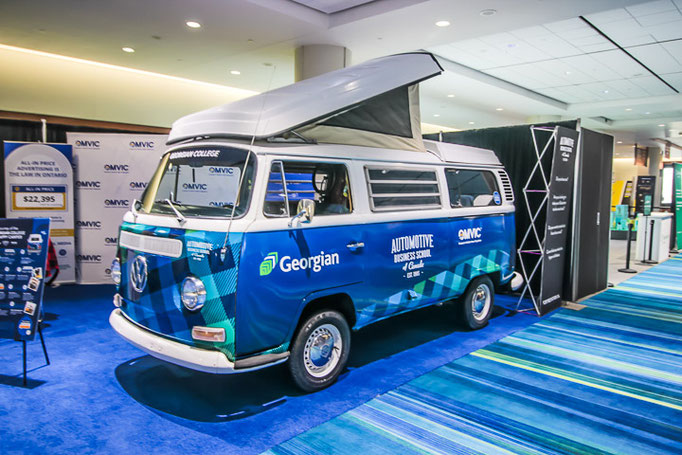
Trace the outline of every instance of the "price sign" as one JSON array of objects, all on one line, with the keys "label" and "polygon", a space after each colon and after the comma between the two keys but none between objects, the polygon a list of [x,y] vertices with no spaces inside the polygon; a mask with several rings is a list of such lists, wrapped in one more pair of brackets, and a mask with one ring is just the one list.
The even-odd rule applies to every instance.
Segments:
[{"label": "price sign", "polygon": [[59,210],[64,211],[67,209],[66,202],[66,186],[37,186],[15,185],[12,188],[12,210]]}]

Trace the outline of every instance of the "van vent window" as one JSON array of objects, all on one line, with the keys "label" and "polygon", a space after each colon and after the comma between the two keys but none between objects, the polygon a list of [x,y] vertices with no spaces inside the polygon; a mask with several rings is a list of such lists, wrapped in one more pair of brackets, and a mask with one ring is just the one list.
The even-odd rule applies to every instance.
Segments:
[{"label": "van vent window", "polygon": [[514,202],[514,195],[511,182],[508,175],[505,171],[501,170],[499,172],[500,179],[502,183],[503,191],[505,196],[505,200],[509,202]]},{"label": "van vent window", "polygon": [[366,168],[366,173],[369,189],[371,206],[374,211],[404,210],[441,208],[441,200],[438,182],[435,170],[415,169]]},{"label": "van vent window", "polygon": [[498,192],[496,199],[494,194],[498,191],[496,179],[493,173],[489,171],[464,169],[446,169],[446,177],[451,204],[452,207],[478,207],[499,205],[501,202]]}]

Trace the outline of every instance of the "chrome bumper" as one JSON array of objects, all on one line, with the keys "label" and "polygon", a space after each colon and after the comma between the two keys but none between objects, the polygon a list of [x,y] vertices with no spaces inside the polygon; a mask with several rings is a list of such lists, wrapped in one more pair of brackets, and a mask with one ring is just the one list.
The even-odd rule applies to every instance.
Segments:
[{"label": "chrome bumper", "polygon": [[235,369],[235,365],[222,352],[194,347],[167,339],[153,333],[139,326],[128,319],[120,309],[116,308],[110,315],[109,320],[111,326],[118,334],[134,346],[155,357],[168,362],[198,371],[217,374],[226,374],[241,373],[260,369],[286,361],[286,357],[273,362],[249,368],[241,368]]}]

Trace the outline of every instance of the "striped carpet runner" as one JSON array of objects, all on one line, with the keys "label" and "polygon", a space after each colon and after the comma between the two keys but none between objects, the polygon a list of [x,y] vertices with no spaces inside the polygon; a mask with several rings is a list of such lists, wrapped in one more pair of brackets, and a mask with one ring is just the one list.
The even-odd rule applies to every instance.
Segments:
[{"label": "striped carpet runner", "polygon": [[269,450],[268,454],[312,455],[317,454],[559,454],[682,454],[682,256],[677,256],[585,301],[586,308],[578,311],[562,309],[527,328],[420,377]]}]

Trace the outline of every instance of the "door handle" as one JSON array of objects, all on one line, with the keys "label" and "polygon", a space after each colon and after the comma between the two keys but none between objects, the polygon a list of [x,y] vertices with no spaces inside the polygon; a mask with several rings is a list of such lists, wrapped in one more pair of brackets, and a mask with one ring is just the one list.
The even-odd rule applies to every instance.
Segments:
[{"label": "door handle", "polygon": [[365,246],[364,242],[352,242],[350,244],[349,242],[346,246],[352,253],[361,249]]}]

